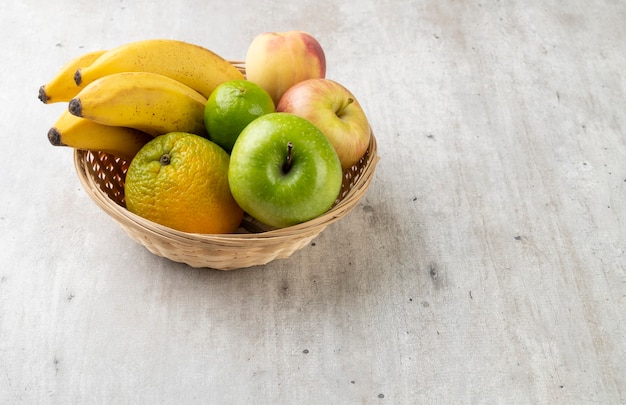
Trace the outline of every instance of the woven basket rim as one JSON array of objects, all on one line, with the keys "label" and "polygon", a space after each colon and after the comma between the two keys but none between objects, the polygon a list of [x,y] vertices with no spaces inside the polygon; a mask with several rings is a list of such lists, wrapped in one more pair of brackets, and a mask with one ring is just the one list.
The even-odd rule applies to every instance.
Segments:
[{"label": "woven basket rim", "polygon": [[206,234],[183,232],[148,220],[133,213],[113,201],[101,190],[87,171],[84,162],[85,151],[74,150],[74,163],[79,179],[85,190],[94,202],[121,225],[132,226],[156,237],[165,237],[173,240],[186,241],[226,242],[264,240],[269,238],[277,240],[281,239],[288,240],[305,231],[314,228],[319,228],[318,233],[326,227],[347,215],[356,205],[372,181],[374,171],[380,159],[377,150],[377,141],[372,131],[368,151],[369,155],[359,178],[355,184],[341,200],[327,212],[311,220],[292,226],[255,233]]}]

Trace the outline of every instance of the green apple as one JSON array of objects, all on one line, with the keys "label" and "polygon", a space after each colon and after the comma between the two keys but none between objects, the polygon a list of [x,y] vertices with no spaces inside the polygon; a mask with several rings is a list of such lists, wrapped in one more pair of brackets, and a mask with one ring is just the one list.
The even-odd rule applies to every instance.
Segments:
[{"label": "green apple", "polygon": [[308,120],[318,127],[335,148],[344,169],[351,167],[358,162],[368,149],[371,133],[369,122],[363,109],[353,94],[343,85],[333,80],[322,78],[300,81],[286,91],[276,107],[276,111],[292,113]]},{"label": "green apple", "polygon": [[331,208],[339,194],[343,178],[341,164],[333,147],[321,131],[307,120],[289,113],[269,113],[254,120],[241,132],[235,143],[231,153],[228,178],[231,193],[239,205],[250,215],[261,222],[272,227],[281,228],[304,222],[319,216]]}]

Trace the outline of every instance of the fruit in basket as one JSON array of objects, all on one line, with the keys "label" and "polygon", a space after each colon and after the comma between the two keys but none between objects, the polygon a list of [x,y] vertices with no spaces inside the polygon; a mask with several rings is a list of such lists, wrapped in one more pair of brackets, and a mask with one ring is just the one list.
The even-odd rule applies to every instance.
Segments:
[{"label": "fruit in basket", "polygon": [[249,45],[246,56],[246,73],[247,79],[258,84],[268,92],[276,105],[286,90],[298,82],[308,79],[325,77],[326,71],[326,61],[323,49],[317,40],[311,34],[301,31],[290,31],[286,32],[267,32],[257,35]]},{"label": "fruit in basket", "polygon": [[209,138],[230,153],[235,142],[241,131],[252,121],[262,115],[273,112],[275,108],[273,101],[267,92],[258,85],[248,80],[234,80],[219,84],[211,94],[207,102],[204,115],[205,125]]},{"label": "fruit in basket", "polygon": [[175,132],[156,137],[142,148],[131,162],[127,173],[125,185],[125,197],[128,210],[142,217],[165,226],[184,232],[211,234],[232,233],[238,228],[243,216],[243,212],[234,199],[229,189],[228,178],[229,156],[221,147],[205,138],[189,133]]},{"label": "fruit in basket", "polygon": [[85,53],[71,60],[61,67],[51,80],[39,88],[39,93],[38,97],[40,101],[47,104],[59,102],[67,102],[77,94],[83,86],[77,86],[74,80],[74,75],[77,69],[87,66],[96,60],[100,56],[106,52],[105,50],[98,50]]},{"label": "fruit in basket", "polygon": [[204,124],[204,112],[206,100],[202,95],[180,82],[162,75],[146,72],[125,72],[105,76],[91,83],[81,90],[78,95],[69,102],[69,111],[74,115],[107,125],[131,127],[155,136],[175,131],[190,132],[199,135],[206,135]]},{"label": "fruit in basket", "polygon": [[143,146],[154,138],[151,135],[135,129],[124,127],[103,125],[90,120],[74,116],[68,110],[64,110],[48,133],[48,138],[51,144],[55,146],[66,146],[84,150],[102,151],[130,161]]},{"label": "fruit in basket", "polygon": [[345,87],[339,83],[329,79],[321,78],[303,81],[289,88],[276,107],[276,111],[292,113],[307,119],[319,128],[334,146],[344,169],[348,168],[357,163],[367,150],[371,134],[370,126],[365,112],[353,94]]},{"label": "fruit in basket", "polygon": [[331,208],[340,191],[343,177],[340,161],[333,147],[323,134],[310,122],[293,114],[283,113],[272,113],[261,116],[252,122],[242,131],[232,151],[229,169],[229,182],[232,194],[239,205],[254,218],[269,226],[280,228],[304,222],[319,216]]},{"label": "fruit in basket", "polygon": [[108,51],[87,67],[78,69],[75,74],[75,82],[79,85],[87,84],[101,77],[115,73],[128,72],[148,72],[160,74],[181,82],[197,91],[207,98],[216,86],[226,81],[244,78],[242,73],[230,63],[217,54],[203,47],[182,41],[163,39],[151,39],[127,43],[112,49]]}]

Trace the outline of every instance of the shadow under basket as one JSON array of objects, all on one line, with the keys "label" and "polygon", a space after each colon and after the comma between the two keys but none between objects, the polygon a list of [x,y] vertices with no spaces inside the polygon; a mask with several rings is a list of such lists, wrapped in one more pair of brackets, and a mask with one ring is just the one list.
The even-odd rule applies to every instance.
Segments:
[{"label": "shadow under basket", "polygon": [[177,262],[185,263],[193,267],[204,267],[222,270],[229,270],[265,264],[276,259],[289,257],[292,253],[308,244],[329,225],[345,216],[355,207],[370,185],[378,160],[376,139],[372,133],[367,152],[357,164],[345,171],[341,191],[333,207],[323,215],[301,224],[279,229],[269,229],[246,214],[240,228],[234,234],[199,234],[182,232],[152,222],[132,213],[125,208],[124,189],[125,176],[130,162],[104,152],[79,150],[74,151],[74,164],[80,181],[91,199],[115,220],[132,239],[146,247],[150,252]]}]

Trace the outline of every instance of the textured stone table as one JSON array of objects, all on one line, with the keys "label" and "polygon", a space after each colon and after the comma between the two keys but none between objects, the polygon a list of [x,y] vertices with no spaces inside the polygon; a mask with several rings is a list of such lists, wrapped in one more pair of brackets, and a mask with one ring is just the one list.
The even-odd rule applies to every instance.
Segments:
[{"label": "textured stone table", "polygon": [[[0,7],[0,25],[3,36],[0,83],[0,174],[0,404],[251,404],[497,404],[618,404],[626,401],[626,3],[622,1],[539,1],[501,2],[431,1],[256,2],[64,1],[9,0]],[[155,256],[133,241],[88,198],[75,175],[71,150],[51,147],[45,134],[65,105],[44,106],[36,99],[38,88],[65,62],[80,53],[143,38],[167,37],[201,44],[231,59],[243,59],[249,41],[261,31],[300,29],[313,33],[326,49],[329,76],[350,88],[365,107],[377,137],[381,158],[372,186],[355,210],[290,258],[254,268],[226,272],[192,268]]]}]

